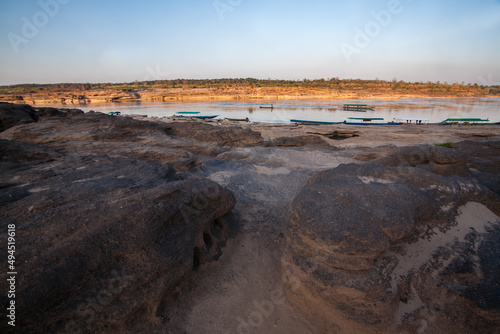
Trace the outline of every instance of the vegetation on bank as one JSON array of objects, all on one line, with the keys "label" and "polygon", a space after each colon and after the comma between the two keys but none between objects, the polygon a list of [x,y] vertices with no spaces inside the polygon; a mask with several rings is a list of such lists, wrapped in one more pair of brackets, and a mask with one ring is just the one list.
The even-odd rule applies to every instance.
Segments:
[{"label": "vegetation on bank", "polygon": [[73,83],[51,84],[25,84],[6,86],[0,86],[0,94],[24,94],[50,92],[101,90],[132,90],[155,89],[167,89],[180,88],[184,89],[205,88],[217,89],[226,88],[255,88],[259,87],[327,89],[336,90],[340,92],[357,91],[368,91],[389,93],[455,95],[459,96],[468,95],[500,95],[500,86],[485,86],[476,84],[429,82],[407,82],[394,79],[390,81],[382,80],[341,79],[337,78],[311,80],[307,79],[301,80],[274,80],[270,79],[264,80],[252,78],[239,79],[187,79],[163,80],[122,83]]},{"label": "vegetation on bank", "polygon": [[436,143],[435,146],[437,146],[447,148],[453,148],[454,146],[453,147],[453,142],[446,142],[444,143]]}]

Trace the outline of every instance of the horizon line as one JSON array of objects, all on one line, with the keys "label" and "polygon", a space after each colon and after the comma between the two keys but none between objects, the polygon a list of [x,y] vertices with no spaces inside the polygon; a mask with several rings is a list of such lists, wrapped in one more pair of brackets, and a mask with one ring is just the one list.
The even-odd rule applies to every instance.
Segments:
[{"label": "horizon line", "polygon": [[167,79],[145,80],[139,80],[116,82],[64,82],[42,83],[24,83],[6,84],[0,85],[3,88],[8,87],[34,85],[32,86],[43,85],[120,85],[126,85],[144,83],[150,83],[170,81],[181,81],[185,80],[190,81],[208,81],[231,80],[254,80],[267,82],[272,81],[303,82],[309,81],[312,82],[324,80],[326,82],[333,80],[346,81],[365,81],[370,82],[377,81],[389,83],[392,82],[403,82],[409,84],[427,84],[450,85],[457,85],[472,86],[477,85],[483,87],[496,87],[500,85],[490,84],[480,84],[476,82],[450,82],[438,80],[439,81],[412,81],[398,80],[396,77],[392,79],[381,79],[377,78],[373,79],[349,78],[341,78],[337,77],[327,78],[319,78],[311,79],[307,78],[301,79],[285,79],[273,78],[261,79],[253,77],[222,77],[218,78],[185,78]]}]

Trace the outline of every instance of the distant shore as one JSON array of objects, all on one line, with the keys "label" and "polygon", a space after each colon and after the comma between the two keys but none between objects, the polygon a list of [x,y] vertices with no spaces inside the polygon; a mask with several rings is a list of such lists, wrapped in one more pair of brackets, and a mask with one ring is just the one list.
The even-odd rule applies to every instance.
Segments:
[{"label": "distant shore", "polygon": [[33,105],[74,105],[131,102],[219,101],[278,100],[304,99],[370,100],[393,100],[431,98],[467,99],[482,98],[498,98],[497,95],[483,94],[479,92],[465,91],[447,93],[443,92],[404,92],[387,89],[373,90],[346,90],[296,87],[252,87],[238,86],[236,87],[197,88],[163,88],[141,89],[96,89],[76,90],[58,89],[37,90],[25,92],[12,92],[0,93],[0,102],[19,103]]}]

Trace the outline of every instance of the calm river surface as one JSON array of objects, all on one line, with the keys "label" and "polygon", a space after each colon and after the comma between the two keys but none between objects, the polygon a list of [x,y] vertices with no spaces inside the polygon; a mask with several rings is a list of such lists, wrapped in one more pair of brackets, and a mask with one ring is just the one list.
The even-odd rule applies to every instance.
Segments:
[{"label": "calm river surface", "polygon": [[[93,110],[107,113],[113,111],[119,111],[123,114],[144,115],[155,117],[171,116],[180,111],[193,111],[200,112],[200,115],[220,115],[216,118],[248,118],[252,122],[290,123],[290,119],[341,122],[350,117],[380,117],[389,122],[397,118],[427,118],[432,123],[437,123],[449,118],[478,118],[487,119],[491,122],[500,122],[500,99],[414,99],[391,101],[383,101],[329,100],[312,100],[246,101],[218,102],[145,102],[80,105],[73,106],[86,111]],[[346,111],[342,109],[344,103],[358,103],[367,104],[374,107],[373,111],[362,112]],[[262,109],[261,106],[269,106],[272,102],[274,109]],[[57,107],[74,107],[66,105]]]}]

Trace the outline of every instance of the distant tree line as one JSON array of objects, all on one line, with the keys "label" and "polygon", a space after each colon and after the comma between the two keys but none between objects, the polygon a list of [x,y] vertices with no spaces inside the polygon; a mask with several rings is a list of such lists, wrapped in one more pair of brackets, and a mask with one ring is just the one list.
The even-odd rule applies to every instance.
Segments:
[{"label": "distant tree line", "polygon": [[457,95],[463,95],[469,93],[477,95],[487,94],[494,95],[500,95],[500,86],[485,86],[476,84],[431,82],[407,82],[395,79],[389,81],[385,80],[338,79],[340,78],[291,80],[260,79],[252,78],[226,78],[222,79],[186,79],[143,81],[137,81],[126,83],[72,83],[50,84],[23,84],[7,86],[0,86],[0,94],[22,94],[42,92],[86,91],[91,90],[133,90],[156,89],[167,89],[180,88],[184,89],[203,88],[221,89],[226,88],[252,88],[263,87],[332,89],[340,91],[389,91],[407,93],[429,93]]}]

